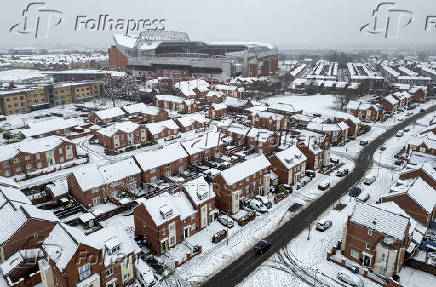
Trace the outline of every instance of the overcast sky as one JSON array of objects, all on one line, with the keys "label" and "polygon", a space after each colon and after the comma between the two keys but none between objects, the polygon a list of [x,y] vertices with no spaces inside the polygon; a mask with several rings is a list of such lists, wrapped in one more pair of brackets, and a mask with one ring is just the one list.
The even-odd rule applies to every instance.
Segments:
[{"label": "overcast sky", "polygon": [[[9,0],[2,3],[0,22],[0,47],[19,47],[40,46],[53,47],[57,45],[76,47],[95,47],[106,48],[112,44],[112,34],[121,32],[85,31],[74,31],[76,16],[86,16],[86,19],[98,19],[100,14],[108,14],[115,19],[165,19],[165,30],[186,31],[192,40],[217,41],[256,41],[273,43],[282,48],[332,48],[397,46],[436,45],[436,29],[425,31],[426,17],[436,15],[436,6],[433,0],[421,0],[417,1],[407,0],[395,1],[398,9],[405,9],[413,12],[414,20],[410,25],[400,28],[399,38],[387,39],[380,35],[367,35],[359,31],[362,26],[372,21],[372,11],[383,1],[363,0],[220,0],[216,1],[198,0],[76,0],[72,1],[60,0],[41,0],[31,1]],[[35,39],[33,34],[25,34],[12,33],[8,30],[14,25],[23,21],[22,12],[28,4],[37,1],[46,2],[47,8],[62,11],[64,20],[57,26],[49,30],[48,38]]]}]

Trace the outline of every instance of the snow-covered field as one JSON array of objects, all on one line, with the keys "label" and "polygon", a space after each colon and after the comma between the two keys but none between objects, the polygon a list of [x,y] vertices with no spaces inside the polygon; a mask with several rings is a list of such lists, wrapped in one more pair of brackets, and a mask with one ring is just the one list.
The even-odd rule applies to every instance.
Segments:
[{"label": "snow-covered field", "polygon": [[323,115],[328,115],[338,111],[335,102],[335,96],[331,95],[318,95],[308,96],[286,95],[281,96],[276,96],[265,99],[264,102],[271,104],[284,103],[293,105],[296,110],[302,110],[308,113],[320,113]]}]

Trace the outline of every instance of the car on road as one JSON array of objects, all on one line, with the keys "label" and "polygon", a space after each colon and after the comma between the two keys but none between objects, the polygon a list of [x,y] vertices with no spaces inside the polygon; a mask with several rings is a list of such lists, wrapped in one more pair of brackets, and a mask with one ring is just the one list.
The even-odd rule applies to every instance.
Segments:
[{"label": "car on road", "polygon": [[231,218],[226,215],[219,215],[217,219],[222,225],[226,227],[231,228],[234,226],[234,222]]},{"label": "car on road", "polygon": [[359,143],[359,145],[364,146],[365,146],[369,143],[368,142],[367,140],[361,140]]},{"label": "car on road", "polygon": [[256,199],[252,199],[251,201],[250,199],[249,207],[256,211],[263,213],[267,212],[267,208],[263,203],[262,201]]},{"label": "car on road", "polygon": [[363,287],[364,285],[363,280],[357,275],[347,270],[345,271],[343,271],[342,270],[338,272],[337,277],[340,280],[354,287]]},{"label": "car on road", "polygon": [[358,197],[357,196],[357,201],[362,202],[366,202],[370,197],[369,193],[365,191],[363,191],[363,193],[362,191]]},{"label": "car on road", "polygon": [[254,249],[253,249],[256,254],[262,254],[268,250],[271,246],[272,244],[269,242],[265,240],[262,240],[255,244]]},{"label": "car on road", "polygon": [[410,128],[406,128],[402,130],[405,132],[409,132],[410,130]]},{"label": "car on road", "polygon": [[368,176],[363,179],[363,183],[367,185],[371,185],[372,183],[376,181],[376,177],[374,176]]},{"label": "car on road", "polygon": [[253,198],[259,201],[264,204],[267,208],[268,209],[270,209],[272,207],[272,203],[264,198],[260,196],[256,196]]},{"label": "car on road", "polygon": [[323,191],[328,189],[330,187],[330,183],[328,182],[325,182],[321,183],[319,186],[318,184],[318,189]]},{"label": "car on road", "polygon": [[381,152],[382,151],[385,151],[386,150],[386,146],[384,146],[380,147]]},{"label": "car on road", "polygon": [[316,230],[321,231],[319,232],[323,232],[328,229],[332,226],[332,221],[325,221],[321,222],[317,222],[316,226]]},{"label": "car on road", "polygon": [[342,170],[338,170],[336,174],[336,176],[340,177],[348,175],[349,171],[348,169],[344,169]]},{"label": "car on road", "polygon": [[396,134],[396,137],[400,137],[404,136],[404,131],[403,130],[399,130]]},{"label": "car on road", "polygon": [[357,197],[361,194],[362,190],[361,187],[357,186],[355,186],[351,188],[348,193],[350,197]]},{"label": "car on road", "polygon": [[423,113],[427,111],[423,108],[421,109],[420,110],[421,113]]}]

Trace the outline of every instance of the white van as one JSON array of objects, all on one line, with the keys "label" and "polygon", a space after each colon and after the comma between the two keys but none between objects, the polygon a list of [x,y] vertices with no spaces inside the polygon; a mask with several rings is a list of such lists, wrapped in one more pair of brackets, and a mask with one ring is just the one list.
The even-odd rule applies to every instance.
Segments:
[{"label": "white van", "polygon": [[365,183],[363,184],[370,185],[374,182],[376,181],[376,177],[374,176],[368,176],[366,177],[365,177],[363,181]]},{"label": "white van", "polygon": [[150,287],[156,284],[156,281],[154,277],[153,273],[151,269],[147,264],[147,263],[140,259],[136,262],[135,266],[136,272],[136,276],[139,282],[142,287]]}]

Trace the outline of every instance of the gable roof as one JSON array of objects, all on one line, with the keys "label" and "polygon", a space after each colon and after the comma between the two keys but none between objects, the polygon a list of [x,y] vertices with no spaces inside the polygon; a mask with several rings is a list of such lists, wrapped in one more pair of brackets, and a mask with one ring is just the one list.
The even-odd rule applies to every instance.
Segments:
[{"label": "gable roof", "polygon": [[228,185],[232,185],[258,172],[271,166],[271,165],[267,158],[262,154],[258,156],[241,163],[233,166],[221,172],[221,175]]},{"label": "gable roof", "polygon": [[115,123],[105,128],[103,128],[97,131],[100,134],[108,137],[112,137],[113,135],[119,131],[121,131],[127,133],[131,133],[133,132],[140,127],[140,125],[136,123],[130,121],[127,121],[123,122]]},{"label": "gable roof", "polygon": [[144,104],[145,103],[139,103],[135,104],[123,106],[123,109],[129,114],[139,113],[143,114],[152,115],[158,115],[158,114],[160,110],[158,107]]},{"label": "gable roof", "polygon": [[118,117],[125,115],[124,111],[119,107],[114,107],[112,108],[111,108],[95,112],[96,115],[102,120]]},{"label": "gable roof", "polygon": [[290,169],[302,163],[307,160],[306,156],[295,146],[291,146],[291,147],[287,149],[277,153],[273,156],[276,156],[283,165],[288,169]]},{"label": "gable roof", "polygon": [[181,145],[178,143],[174,143],[157,150],[153,150],[140,153],[134,155],[134,157],[143,171],[146,171],[163,165],[169,163],[188,157],[188,155]]}]

